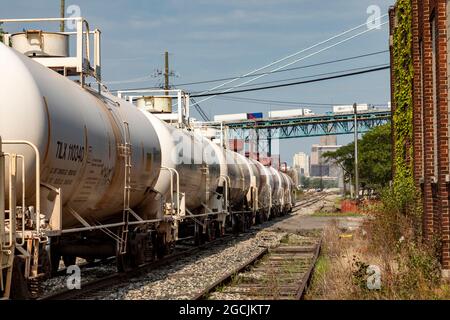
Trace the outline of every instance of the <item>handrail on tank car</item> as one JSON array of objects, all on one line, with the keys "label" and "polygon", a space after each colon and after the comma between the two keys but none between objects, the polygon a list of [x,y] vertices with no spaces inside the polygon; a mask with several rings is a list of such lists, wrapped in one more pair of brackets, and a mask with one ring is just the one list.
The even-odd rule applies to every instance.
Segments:
[{"label": "handrail on tank car", "polygon": [[174,189],[174,176],[176,176],[176,207],[176,215],[179,215],[181,210],[180,205],[180,180],[178,171],[176,169],[163,166],[161,166],[161,170],[165,170],[169,172],[170,174],[170,188],[171,196],[172,212],[173,210],[174,212],[173,207],[175,204],[173,197]]},{"label": "handrail on tank car", "polygon": [[220,175],[220,178],[224,180],[225,184],[225,196],[224,194],[225,200],[225,207],[227,212],[228,212],[229,202],[229,193],[228,195],[229,188],[231,184],[231,181],[229,176],[227,175]]},{"label": "handrail on tank car", "polygon": [[[22,180],[22,215],[23,213],[22,222],[21,242],[20,243],[16,241],[16,246],[23,246],[25,243],[25,212],[26,208],[25,199],[25,195],[26,187],[25,189],[26,184],[25,169],[25,157],[22,155],[15,155],[16,158],[21,159],[22,165],[21,164]],[[12,161],[11,154],[9,153],[3,153],[3,155],[10,158],[10,162]]]},{"label": "handrail on tank car", "polygon": [[38,149],[36,145],[31,142],[24,140],[4,140],[3,139],[2,144],[7,145],[24,145],[28,146],[32,148],[35,154],[36,160],[35,159],[36,165],[36,185],[35,183],[36,191],[36,231],[39,236],[40,236],[40,223],[41,225],[40,216],[41,212],[40,207],[41,209],[40,200],[40,183],[41,185],[40,178],[40,154]]}]

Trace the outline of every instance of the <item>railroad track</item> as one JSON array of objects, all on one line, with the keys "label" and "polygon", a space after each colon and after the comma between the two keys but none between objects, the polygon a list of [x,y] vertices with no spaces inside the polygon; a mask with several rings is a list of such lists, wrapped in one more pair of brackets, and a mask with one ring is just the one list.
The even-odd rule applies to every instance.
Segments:
[{"label": "railroad track", "polygon": [[38,298],[35,300],[92,300],[106,295],[107,293],[123,284],[127,284],[131,278],[150,272],[150,271],[170,264],[180,259],[196,253],[204,249],[209,246],[216,245],[221,242],[225,242],[230,240],[233,236],[228,235],[205,244],[180,251],[169,255],[159,260],[147,263],[135,269],[122,273],[116,273],[91,281],[81,284],[81,289],[75,289],[71,290],[67,289],[56,291]]},{"label": "railroad track", "polygon": [[[298,300],[302,299],[313,272],[318,257],[320,252],[322,240],[315,238],[309,238],[306,240],[296,241],[292,241],[288,239],[287,243],[281,243],[278,247],[271,249],[266,249],[258,255],[249,259],[234,271],[229,273],[196,295],[193,299],[198,300],[206,299],[233,300]],[[288,237],[295,236],[290,234]]]},{"label": "railroad track", "polygon": [[[220,243],[226,243],[235,237],[228,235],[200,246],[184,249],[156,261],[151,262],[125,273],[115,273],[82,284],[80,290],[70,290],[66,289],[53,292],[37,298],[37,300],[92,300],[101,298],[107,296],[115,290],[123,285],[129,284],[132,278],[138,278],[154,270],[171,264],[181,259],[197,253],[206,248],[216,246]],[[197,299],[204,296],[205,292],[209,292],[215,287],[241,271],[246,269],[250,265],[257,262],[267,255],[276,254],[263,247],[255,248],[254,254],[244,263],[238,266],[232,271],[211,285],[199,294],[192,297],[192,299]],[[295,208],[309,206],[323,199],[327,195],[319,195],[297,203]],[[264,224],[254,227],[256,231],[264,229],[268,226]],[[289,216],[285,216],[277,219],[271,220],[268,224],[275,222]],[[306,252],[297,254],[305,256]],[[63,273],[64,269],[59,272]]]},{"label": "railroad track", "polygon": [[324,199],[327,195],[325,194],[322,195],[314,196],[309,199],[303,200],[298,202],[294,205],[293,210],[294,210],[301,207],[310,206]]},{"label": "railroad track", "polygon": [[[77,265],[81,270],[86,269],[98,267],[102,266],[107,265],[115,264],[115,257],[109,257],[105,259],[100,259],[93,261],[87,262],[89,261],[82,262],[77,264]],[[55,276],[63,276],[67,275],[67,269],[68,268],[64,267],[59,269],[58,270],[55,274]]]}]

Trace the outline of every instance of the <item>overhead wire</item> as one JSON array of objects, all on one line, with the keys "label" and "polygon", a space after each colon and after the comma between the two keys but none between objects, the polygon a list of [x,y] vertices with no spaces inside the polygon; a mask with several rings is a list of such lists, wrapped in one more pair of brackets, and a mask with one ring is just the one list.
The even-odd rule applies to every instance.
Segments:
[{"label": "overhead wire", "polygon": [[[390,64],[377,64],[379,65],[374,65],[356,68],[346,69],[332,72],[322,73],[311,75],[299,77],[284,79],[261,82],[255,84],[251,84],[240,86],[241,88],[258,86],[261,85],[265,85],[275,83],[285,82],[290,81],[302,79],[312,78],[320,76],[330,75],[335,74],[339,74],[344,72],[348,72],[362,70],[376,68],[384,66],[388,66]],[[200,94],[200,92],[191,92],[191,94]],[[229,88],[224,88],[227,89]]]},{"label": "overhead wire", "polygon": [[[203,92],[204,93],[212,91],[222,87],[228,84],[238,80],[242,78],[253,74],[268,68],[272,66],[280,63],[284,61],[292,58],[300,54],[313,49],[324,44],[333,40],[341,37],[362,27],[367,25],[367,22],[359,25],[353,28],[347,30],[341,33],[319,42],[311,46],[301,50],[282,58],[277,60],[262,67],[253,70],[243,75],[244,76],[237,77],[222,84],[214,87]],[[375,19],[375,21],[380,20],[388,15],[387,13]],[[371,28],[367,30],[372,30]]]},{"label": "overhead wire", "polygon": [[245,89],[215,93],[197,94],[191,95],[194,97],[212,97],[221,95],[238,93],[255,91],[272,89],[292,86],[310,83],[318,82],[335,79],[358,75],[370,73],[385,70],[390,69],[390,65],[361,71],[344,74],[322,78],[314,79],[303,81],[276,85],[268,86],[253,88]]},{"label": "overhead wire", "polygon": [[[340,106],[349,105],[353,104],[353,102],[341,103],[343,102],[335,103],[325,103],[311,102],[289,101],[277,100],[263,99],[249,98],[237,96],[217,96],[216,99],[246,103],[251,103],[261,105],[261,104],[266,105],[290,106],[308,106],[321,108],[320,107]],[[373,105],[377,105],[380,106],[384,104],[380,103],[373,103]]]},{"label": "overhead wire", "polygon": [[[375,29],[368,29],[358,33],[352,36],[326,47],[305,56],[301,58],[295,60],[287,64],[277,68],[271,71],[275,71],[283,69],[291,65],[325,51],[342,44],[355,38],[365,34]],[[254,78],[232,87],[228,89],[221,92],[221,93],[225,93],[242,86],[246,84],[254,81],[260,78],[264,77],[264,75],[261,75]],[[211,92],[212,90],[205,91],[196,97],[202,96],[206,98],[197,103],[202,103],[212,98],[213,94],[206,94],[206,92]],[[389,22],[380,23],[380,27],[388,23]]]},{"label": "overhead wire", "polygon": [[[264,74],[268,75],[271,74],[286,72],[303,69],[332,64],[347,61],[364,58],[389,52],[389,50],[382,50],[378,51],[344,58],[317,63],[279,70],[274,72],[269,72],[254,74],[246,77],[252,77]],[[224,78],[199,81],[186,83],[174,84],[173,87],[183,87],[193,85],[211,83],[232,79],[237,76]],[[138,78],[121,81],[113,81],[107,82],[108,84],[123,83],[128,83],[135,82],[134,80],[146,79],[146,77],[141,77],[143,78]],[[133,88],[119,89],[122,90],[136,90],[155,89],[152,87],[139,87],[137,88]],[[119,90],[112,90],[113,92]]]},{"label": "overhead wire", "polygon": [[[287,67],[313,56],[330,49],[350,40],[374,30],[373,27],[338,42],[307,55],[302,57],[282,66],[265,73],[255,74],[256,73],[284,61],[331,41],[358,29],[367,24],[365,23],[345,31],[339,34],[294,53],[243,75],[232,79],[220,85],[194,95],[192,97],[207,97],[199,102],[194,102],[194,107],[199,106],[199,103],[206,101],[218,95],[222,95],[230,93],[236,93],[270,89],[296,85],[315,82],[322,81],[371,72],[387,69],[389,67],[383,67],[347,74],[312,80],[262,87],[238,90],[231,91],[234,89],[245,86],[247,84],[270,74],[287,70]],[[210,92],[245,77],[251,77],[253,78],[245,82],[229,88],[223,91],[215,93],[208,93]],[[377,18],[378,21],[384,18],[388,14],[385,14]],[[379,25],[380,27],[388,23],[387,21]],[[297,69],[302,68],[302,66],[294,68]],[[137,79],[129,79],[133,81]]]},{"label": "overhead wire", "polygon": [[[381,50],[383,51],[378,51],[360,55],[339,59],[327,61],[319,63],[312,64],[280,70],[271,72],[267,72],[255,74],[248,76],[242,76],[242,78],[248,77],[252,77],[262,75],[267,75],[277,73],[287,72],[297,70],[326,65],[347,61],[363,58],[389,52],[389,50]],[[183,86],[187,86],[200,84],[211,83],[232,79],[236,77],[232,77],[216,79],[200,81],[184,83],[177,84],[175,85],[181,87]]]}]

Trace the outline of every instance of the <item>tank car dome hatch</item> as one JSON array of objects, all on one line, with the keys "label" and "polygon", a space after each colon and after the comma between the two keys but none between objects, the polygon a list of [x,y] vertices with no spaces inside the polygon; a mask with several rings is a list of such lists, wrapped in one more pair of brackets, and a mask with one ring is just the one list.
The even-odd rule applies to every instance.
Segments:
[{"label": "tank car dome hatch", "polygon": [[41,30],[27,30],[23,32],[12,34],[10,39],[12,48],[29,57],[69,57],[69,36],[65,34],[50,32],[44,32]]},{"label": "tank car dome hatch", "polygon": [[163,96],[146,96],[144,97],[138,98],[136,102],[137,107],[142,110],[145,111],[153,113],[172,113],[172,99],[171,97]]}]

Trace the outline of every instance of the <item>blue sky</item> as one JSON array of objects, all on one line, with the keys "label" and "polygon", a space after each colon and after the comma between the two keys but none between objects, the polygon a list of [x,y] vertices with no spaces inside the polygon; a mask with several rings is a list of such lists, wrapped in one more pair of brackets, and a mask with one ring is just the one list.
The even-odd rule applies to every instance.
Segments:
[{"label": "blue sky", "polygon": [[[171,67],[178,77],[170,79],[173,84],[227,77],[242,74],[321,41],[366,21],[368,17],[366,10],[371,5],[379,6],[383,15],[395,0],[195,0],[137,1],[101,0],[94,1],[78,0],[66,0],[66,5],[78,5],[90,24],[101,29],[103,33],[103,81],[116,81],[145,77],[162,68],[164,50],[170,51]],[[390,98],[389,71],[382,72],[341,79],[280,89],[240,94],[236,96],[250,98],[338,104],[351,102],[386,104]],[[388,49],[388,27],[384,26],[381,30],[377,30],[301,62],[295,66],[315,63]],[[34,1],[16,0],[1,0],[1,18],[55,17],[59,15],[59,0]],[[272,75],[259,80],[263,82],[305,76],[327,72],[388,63],[388,53],[359,60]],[[287,107],[243,103],[219,99],[212,99],[201,105],[209,116],[226,113],[268,111]],[[316,143],[318,138],[284,140],[279,144],[282,160],[291,163],[293,153],[300,151],[309,152],[312,143]],[[148,81],[109,85],[113,88],[153,86],[161,81],[150,77]],[[219,83],[185,87],[192,91],[201,91]],[[347,144],[352,138],[348,136],[338,136],[338,143]],[[317,113],[324,113],[328,108],[312,108]],[[13,26],[5,25],[6,30],[14,30]]]}]

